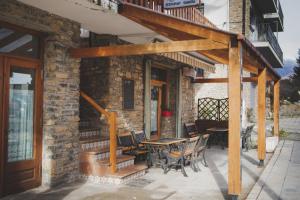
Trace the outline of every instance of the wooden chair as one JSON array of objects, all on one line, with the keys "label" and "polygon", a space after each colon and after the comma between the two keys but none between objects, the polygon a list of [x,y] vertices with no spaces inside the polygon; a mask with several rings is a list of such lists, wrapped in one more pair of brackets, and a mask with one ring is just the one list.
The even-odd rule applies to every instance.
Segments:
[{"label": "wooden chair", "polygon": [[251,134],[253,130],[254,126],[255,125],[248,125],[246,129],[242,131],[242,147],[245,148],[246,152],[247,151],[250,149],[251,145]]},{"label": "wooden chair", "polygon": [[117,139],[118,137],[118,145],[121,146],[124,153],[125,154],[135,155],[135,151],[136,147],[131,133],[129,132],[123,132],[125,133],[118,134]]},{"label": "wooden chair", "polygon": [[140,143],[147,140],[147,139],[146,135],[144,131],[132,131],[131,133],[133,137],[135,143],[137,147],[141,146],[145,146]]},{"label": "wooden chair", "polygon": [[208,134],[206,134],[201,136],[196,146],[192,156],[194,167],[194,171],[201,171],[199,165],[197,164],[201,161],[203,161],[202,164],[206,167],[208,167],[205,156],[205,152],[207,148],[207,143],[210,135]]},{"label": "wooden chair", "polygon": [[146,153],[147,155],[148,151],[147,147],[143,144],[142,143],[142,142],[147,140],[147,138],[145,133],[142,129],[142,131],[132,131],[131,134],[134,141],[135,149],[136,147],[135,152],[136,156],[138,156],[139,161],[141,157],[145,159],[146,157]]},{"label": "wooden chair", "polygon": [[186,134],[189,138],[195,137],[198,136],[198,131],[197,127],[195,123],[185,123],[184,126]]},{"label": "wooden chair", "polygon": [[199,139],[199,136],[191,138],[186,142],[181,144],[181,146],[179,146],[178,150],[165,151],[164,153],[166,157],[167,161],[165,166],[163,166],[164,172],[165,174],[169,172],[172,168],[176,168],[174,169],[180,168],[182,173],[186,178],[187,176],[186,172],[184,168],[187,161],[190,161],[190,166],[191,164],[192,169],[194,169],[194,161],[192,158],[195,147],[196,146]]}]

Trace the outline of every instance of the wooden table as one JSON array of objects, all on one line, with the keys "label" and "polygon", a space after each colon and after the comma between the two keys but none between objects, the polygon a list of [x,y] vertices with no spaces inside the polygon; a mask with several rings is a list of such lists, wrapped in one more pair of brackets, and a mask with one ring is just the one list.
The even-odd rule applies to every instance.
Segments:
[{"label": "wooden table", "polygon": [[149,167],[155,165],[160,165],[162,168],[166,163],[166,161],[163,154],[163,150],[167,150],[170,151],[172,147],[180,144],[186,141],[188,139],[182,138],[161,138],[163,139],[155,140],[149,140],[141,142],[143,144],[147,146],[148,152],[148,159],[147,157],[148,165]]},{"label": "wooden table", "polygon": [[217,136],[219,140],[219,142],[221,142],[222,149],[224,149],[226,145],[225,142],[226,144],[226,138],[228,135],[228,128],[214,127],[208,129],[206,130],[214,134],[217,134]]}]

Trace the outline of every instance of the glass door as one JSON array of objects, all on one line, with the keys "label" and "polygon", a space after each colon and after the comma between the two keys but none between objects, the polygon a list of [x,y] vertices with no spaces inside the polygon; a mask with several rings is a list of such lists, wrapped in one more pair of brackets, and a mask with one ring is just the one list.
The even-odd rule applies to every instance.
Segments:
[{"label": "glass door", "polygon": [[150,128],[151,132],[150,131],[152,140],[153,139],[157,139],[160,138],[161,133],[160,132],[161,128],[161,124],[160,120],[161,116],[161,90],[162,92],[161,86],[152,85],[151,88],[151,124]]},{"label": "glass door", "polygon": [[3,116],[2,123],[4,128],[3,133],[4,137],[4,154],[3,189],[5,194],[8,194],[29,189],[40,185],[41,177],[40,171],[41,161],[41,129],[40,125],[41,113],[40,105],[41,99],[41,83],[39,63],[31,60],[8,57],[3,57],[4,61],[4,65],[3,72],[4,76],[3,89]]}]

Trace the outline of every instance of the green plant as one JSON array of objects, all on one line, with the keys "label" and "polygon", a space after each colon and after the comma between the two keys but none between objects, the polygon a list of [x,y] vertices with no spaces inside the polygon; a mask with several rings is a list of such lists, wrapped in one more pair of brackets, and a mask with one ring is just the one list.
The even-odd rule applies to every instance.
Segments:
[{"label": "green plant", "polygon": [[288,132],[287,132],[282,129],[281,129],[279,133],[279,136],[282,138],[286,138],[288,136]]}]

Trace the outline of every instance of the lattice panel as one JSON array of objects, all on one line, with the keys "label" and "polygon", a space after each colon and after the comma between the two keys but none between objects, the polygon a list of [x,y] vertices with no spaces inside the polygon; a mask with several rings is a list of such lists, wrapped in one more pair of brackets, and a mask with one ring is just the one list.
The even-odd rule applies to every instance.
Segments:
[{"label": "lattice panel", "polygon": [[219,102],[219,121],[228,121],[229,115],[229,105],[228,98],[224,99],[220,99]]},{"label": "lattice panel", "polygon": [[198,119],[205,120],[218,120],[218,101],[217,99],[209,98],[201,98],[203,99],[198,99]]},{"label": "lattice panel", "polygon": [[223,121],[227,121],[229,116],[228,109],[228,98],[224,99],[204,98],[200,98],[202,99],[198,99],[198,119],[203,120],[210,120]]}]

